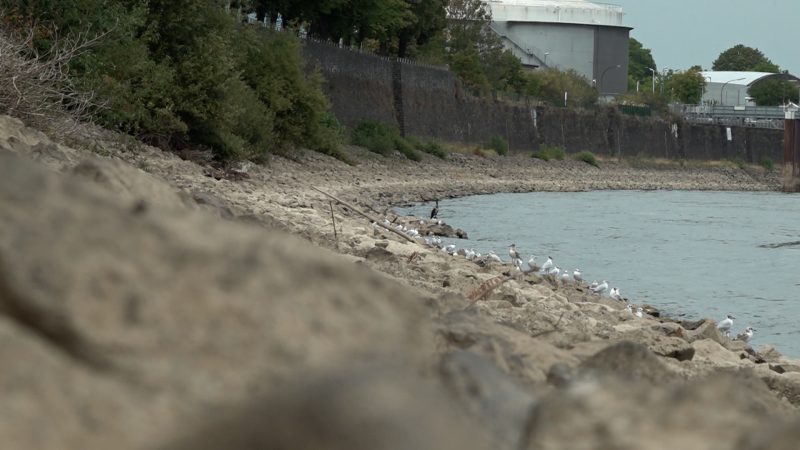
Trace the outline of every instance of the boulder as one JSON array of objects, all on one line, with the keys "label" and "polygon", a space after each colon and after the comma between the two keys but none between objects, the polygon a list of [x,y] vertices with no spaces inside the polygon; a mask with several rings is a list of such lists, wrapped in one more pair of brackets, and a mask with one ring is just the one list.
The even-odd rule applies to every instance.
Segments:
[{"label": "boulder", "polygon": [[690,329],[686,334],[686,339],[690,342],[705,339],[709,339],[721,345],[725,345],[729,340],[719,332],[715,322],[711,319],[704,319],[703,323],[698,326],[694,329]]},{"label": "boulder", "polygon": [[492,433],[492,441],[496,447],[517,448],[531,409],[535,403],[535,398],[530,389],[526,389],[508,375],[500,370],[487,359],[469,350],[455,350],[443,356],[439,370],[447,387],[461,403],[463,409],[471,412],[478,422],[484,424]]},{"label": "boulder", "polygon": [[580,368],[582,374],[603,377],[612,377],[624,380],[643,380],[656,384],[676,379],[677,375],[659,360],[657,356],[644,345],[628,341],[622,341],[605,348],[581,363]]}]

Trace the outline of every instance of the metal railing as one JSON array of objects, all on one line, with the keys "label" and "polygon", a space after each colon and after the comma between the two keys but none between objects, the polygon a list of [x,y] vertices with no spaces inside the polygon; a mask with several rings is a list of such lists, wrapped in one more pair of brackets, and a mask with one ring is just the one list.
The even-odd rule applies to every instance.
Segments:
[{"label": "metal railing", "polygon": [[683,117],[687,122],[698,123],[777,129],[783,129],[786,112],[787,108],[780,106],[773,107],[743,106],[682,105],[670,105],[670,111]]}]

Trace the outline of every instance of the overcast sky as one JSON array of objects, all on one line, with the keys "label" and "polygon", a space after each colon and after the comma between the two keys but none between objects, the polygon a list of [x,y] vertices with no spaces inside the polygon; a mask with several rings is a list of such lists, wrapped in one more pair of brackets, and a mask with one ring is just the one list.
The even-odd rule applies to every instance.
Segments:
[{"label": "overcast sky", "polygon": [[737,44],[757,48],[782,69],[800,77],[800,0],[597,0],[597,3],[609,3],[622,6],[625,13],[624,24],[634,28],[630,35],[643,43],[644,48],[650,48],[658,68],[686,69],[695,64],[709,70],[714,60],[725,50]]}]

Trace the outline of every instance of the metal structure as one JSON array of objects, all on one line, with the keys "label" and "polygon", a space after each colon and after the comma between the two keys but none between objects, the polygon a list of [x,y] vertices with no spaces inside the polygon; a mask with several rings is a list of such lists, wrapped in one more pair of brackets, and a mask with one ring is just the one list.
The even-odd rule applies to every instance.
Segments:
[{"label": "metal structure", "polygon": [[492,13],[491,29],[501,37],[506,48],[518,57],[526,68],[554,67],[562,70],[573,69],[595,85],[602,96],[627,92],[628,42],[631,28],[623,25],[624,12],[620,6],[596,3],[585,0],[485,0]]},{"label": "metal structure", "polygon": [[760,128],[783,129],[787,107],[728,106],[688,105],[674,104],[669,106],[671,112],[681,115],[687,122],[694,123],[713,124],[733,126],[743,126]]},{"label": "metal structure", "polygon": [[800,114],[796,108],[786,111],[784,131],[784,166],[783,173],[784,179],[783,188],[784,192],[800,192],[800,118]]},{"label": "metal structure", "polygon": [[709,105],[732,106],[756,106],[749,96],[748,92],[751,87],[760,81],[772,78],[794,82],[800,90],[800,78],[790,74],[780,73],[756,72],[714,71],[700,72],[706,83],[700,104]]}]

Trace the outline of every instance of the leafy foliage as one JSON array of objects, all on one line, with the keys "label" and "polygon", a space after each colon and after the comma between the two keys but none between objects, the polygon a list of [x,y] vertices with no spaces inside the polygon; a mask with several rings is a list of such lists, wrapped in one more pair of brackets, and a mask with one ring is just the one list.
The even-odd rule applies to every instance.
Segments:
[{"label": "leafy foliage", "polygon": [[670,76],[666,83],[666,87],[669,91],[672,97],[685,104],[694,104],[699,103],[702,97],[705,85],[705,80],[701,74],[697,71],[690,70],[680,73],[675,73]]},{"label": "leafy foliage", "polygon": [[[219,161],[247,158],[260,161],[268,152],[285,153],[297,146],[306,146],[338,157],[342,135],[337,124],[325,115],[328,104],[320,88],[321,77],[304,75],[300,44],[291,33],[267,33],[235,25],[234,19],[217,3],[204,0],[2,0],[9,12],[3,19],[17,29],[34,28],[38,50],[46,50],[58,37],[46,31],[54,28],[66,36],[103,35],[102,40],[71,62],[71,75],[77,87],[97,93],[98,101],[107,105],[95,112],[96,120],[104,125],[139,136],[164,147],[180,149],[189,145],[210,148]],[[393,0],[398,5],[406,5],[400,0]]]},{"label": "leafy foliage", "polygon": [[642,82],[651,80],[652,72],[647,68],[651,68],[657,71],[657,67],[650,49],[644,48],[642,43],[631,37],[629,40],[629,64],[628,68],[629,84],[629,90],[635,90],[637,81]]},{"label": "leafy foliage", "polygon": [[374,121],[366,121],[361,123],[352,131],[351,138],[352,143],[366,148],[371,151],[388,157],[395,150],[401,153],[413,161],[421,161],[421,156],[415,149],[413,144],[403,138],[397,129],[383,123]]},{"label": "leafy foliage", "polygon": [[526,93],[541,99],[554,106],[564,106],[564,93],[567,92],[567,107],[586,107],[596,104],[598,97],[598,91],[593,88],[588,80],[572,69],[561,71],[557,69],[545,69],[526,74]]},{"label": "leafy foliage", "polygon": [[797,85],[785,80],[773,78],[768,78],[758,82],[749,88],[748,93],[759,106],[776,106],[783,105],[789,102],[798,103],[799,98],[799,94]]},{"label": "leafy foliage", "polygon": [[503,156],[508,154],[509,147],[507,141],[501,137],[497,136],[492,137],[487,145],[487,147],[495,151],[499,155]]},{"label": "leafy foliage", "polygon": [[566,153],[564,148],[556,146],[541,145],[537,151],[532,154],[533,157],[544,161],[557,160],[564,160]]},{"label": "leafy foliage", "polygon": [[574,159],[578,161],[582,161],[592,166],[599,167],[596,156],[592,152],[588,151],[581,151],[573,156]]},{"label": "leafy foliage", "polygon": [[433,140],[425,142],[413,140],[409,142],[411,142],[418,151],[424,152],[435,156],[441,159],[447,159],[447,151],[443,148],[441,144]]},{"label": "leafy foliage", "polygon": [[768,72],[776,73],[780,72],[779,67],[763,54],[760,50],[740,44],[738,44],[721,53],[712,65],[713,70],[718,71],[745,71]]}]

